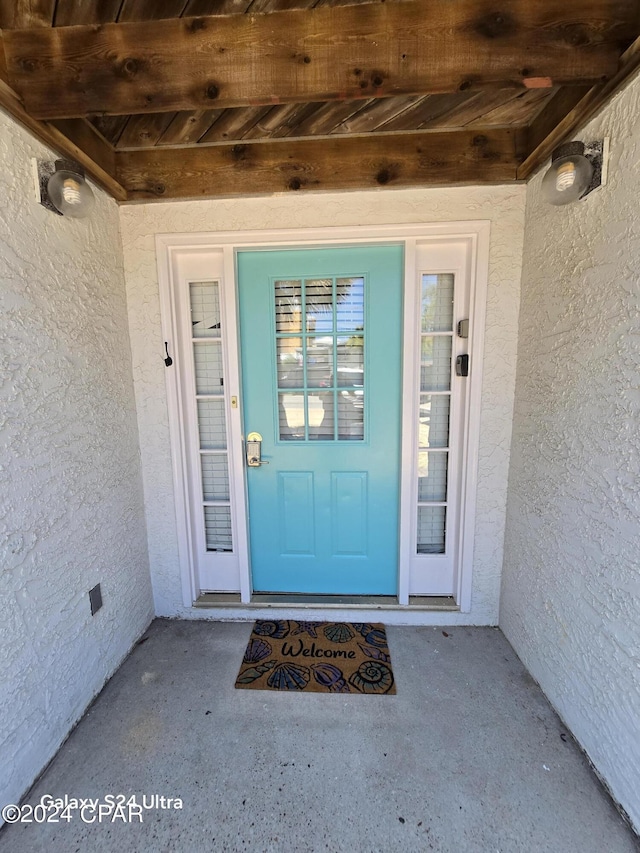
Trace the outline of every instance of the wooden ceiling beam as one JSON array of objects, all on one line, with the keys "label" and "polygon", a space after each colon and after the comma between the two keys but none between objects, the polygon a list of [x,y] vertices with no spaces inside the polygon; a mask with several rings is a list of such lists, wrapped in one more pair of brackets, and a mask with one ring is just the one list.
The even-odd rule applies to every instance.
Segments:
[{"label": "wooden ceiling beam", "polygon": [[625,52],[621,58],[617,73],[606,83],[589,88],[575,87],[560,90],[542,111],[527,131],[527,155],[518,169],[518,179],[526,180],[549,158],[556,147],[569,139],[592,117],[599,111],[640,66],[640,37]]},{"label": "wooden ceiling beam", "polygon": [[87,175],[117,200],[124,201],[127,197],[126,191],[114,177],[116,168],[114,150],[89,123],[83,119],[72,119],[54,122],[36,120],[26,111],[20,99],[7,83],[2,73],[2,64],[0,60],[0,108],[4,110],[42,142],[57,152],[60,156],[74,160],[82,166]]},{"label": "wooden ceiling beam", "polygon": [[345,137],[303,140],[283,140],[245,144],[206,146],[178,150],[156,149],[116,153],[118,179],[126,189],[130,200],[161,200],[267,194],[313,190],[345,190],[436,185],[500,183],[514,181],[521,157],[519,133],[511,129],[487,129],[482,131],[426,132],[389,136]]},{"label": "wooden ceiling beam", "polygon": [[42,119],[207,109],[479,90],[494,87],[539,88],[554,85],[600,83],[616,73],[620,53],[639,34],[638,0],[518,0],[489,4],[484,0],[410,0],[406,2],[296,9],[262,14],[198,17],[85,26],[4,31],[9,81],[33,116]]}]

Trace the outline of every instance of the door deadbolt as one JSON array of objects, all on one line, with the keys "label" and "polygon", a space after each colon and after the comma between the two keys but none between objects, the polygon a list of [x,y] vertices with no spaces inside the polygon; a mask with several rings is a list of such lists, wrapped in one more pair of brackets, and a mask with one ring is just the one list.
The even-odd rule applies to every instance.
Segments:
[{"label": "door deadbolt", "polygon": [[248,434],[246,441],[246,458],[248,467],[258,467],[265,464],[270,464],[266,461],[262,461],[261,456],[262,435],[256,432],[252,432]]}]

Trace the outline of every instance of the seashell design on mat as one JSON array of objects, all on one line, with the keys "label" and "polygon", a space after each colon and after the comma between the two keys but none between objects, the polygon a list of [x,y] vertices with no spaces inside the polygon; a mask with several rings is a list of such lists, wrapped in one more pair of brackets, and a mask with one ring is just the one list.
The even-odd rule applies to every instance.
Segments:
[{"label": "seashell design on mat", "polygon": [[283,663],[276,666],[267,681],[267,685],[273,689],[282,690],[303,690],[310,680],[310,672],[308,668],[300,665],[287,663]]},{"label": "seashell design on mat", "polygon": [[356,635],[346,623],[332,623],[324,628],[325,637],[329,640],[335,643],[345,643],[350,641]]},{"label": "seashell design on mat", "polygon": [[287,636],[290,630],[288,621],[278,620],[256,620],[253,630],[253,634],[260,636],[267,636],[273,639],[281,639]]},{"label": "seashell design on mat", "polygon": [[359,666],[358,670],[351,675],[349,682],[355,689],[362,693],[369,694],[382,694],[386,693],[393,687],[394,681],[393,675],[389,666],[382,662],[371,660],[363,663]]},{"label": "seashell design on mat", "polygon": [[369,623],[354,623],[354,627],[362,636],[369,645],[381,648],[387,648],[387,641],[384,633]]},{"label": "seashell design on mat", "polygon": [[244,663],[256,663],[268,657],[272,654],[272,647],[267,641],[260,638],[252,638],[247,647],[243,659]]},{"label": "seashell design on mat", "polygon": [[337,667],[331,664],[324,663],[314,664],[311,667],[316,682],[326,688],[329,692],[336,693],[350,693],[351,691],[344,678],[343,672]]}]

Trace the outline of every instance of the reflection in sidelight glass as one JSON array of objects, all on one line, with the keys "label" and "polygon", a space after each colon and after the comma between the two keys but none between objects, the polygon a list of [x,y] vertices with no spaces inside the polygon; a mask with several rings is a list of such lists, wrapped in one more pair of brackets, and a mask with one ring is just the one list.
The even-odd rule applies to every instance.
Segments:
[{"label": "reflection in sidelight glass", "polygon": [[195,387],[200,457],[199,461],[203,501],[214,505],[203,506],[204,534],[206,551],[232,552],[230,494],[230,484],[227,453],[222,325],[219,281],[206,281],[189,283],[190,315]]},{"label": "reflection in sidelight glass", "polygon": [[218,551],[227,552],[232,551],[231,515],[229,506],[205,506],[204,509],[206,546],[208,551]]},{"label": "reflection in sidelight glass", "polygon": [[446,508],[441,506],[418,506],[417,554],[440,554],[445,553]]},{"label": "reflection in sidelight glass", "polygon": [[218,282],[191,282],[190,287],[190,301],[192,337],[221,337],[221,315]]},{"label": "reflection in sidelight glass", "polygon": [[193,344],[196,390],[197,395],[220,395],[223,391],[223,370],[221,341],[203,341]]},{"label": "reflection in sidelight glass", "polygon": [[417,554],[440,554],[445,552],[446,528],[446,504],[448,499],[450,423],[452,361],[454,318],[454,274],[449,273],[421,274],[420,326],[421,330],[420,375],[420,395],[418,415],[418,469]]},{"label": "reflection in sidelight glass", "polygon": [[421,341],[421,380],[420,391],[442,391],[450,389],[451,371],[452,337],[448,335],[442,336],[424,335]]},{"label": "reflection in sidelight glass", "polygon": [[422,278],[421,327],[423,332],[453,331],[453,314],[454,278],[453,274],[439,274],[435,275],[425,274]]},{"label": "reflection in sidelight glass", "polygon": [[449,440],[449,422],[450,394],[421,394],[419,406],[419,447],[424,448],[444,448],[448,446]]},{"label": "reflection in sidelight glass", "polygon": [[446,502],[447,490],[447,479],[448,451],[434,452],[420,451],[418,465],[418,502]]},{"label": "reflection in sidelight glass", "polygon": [[226,426],[224,404],[223,400],[209,400],[197,400],[198,421],[200,440],[201,449],[226,449]]},{"label": "reflection in sidelight glass", "polygon": [[226,454],[204,454],[201,456],[202,472],[203,497],[204,501],[229,500],[229,477],[228,464]]}]

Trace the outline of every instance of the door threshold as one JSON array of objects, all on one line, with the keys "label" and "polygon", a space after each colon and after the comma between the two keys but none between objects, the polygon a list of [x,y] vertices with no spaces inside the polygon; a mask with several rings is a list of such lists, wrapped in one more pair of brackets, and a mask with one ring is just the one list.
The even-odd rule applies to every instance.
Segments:
[{"label": "door threshold", "polygon": [[219,593],[207,592],[200,595],[194,603],[194,607],[203,608],[222,608],[263,609],[284,607],[306,609],[319,607],[326,610],[355,609],[402,611],[433,611],[458,612],[460,609],[451,596],[409,596],[409,605],[400,605],[395,596],[348,596],[281,594],[253,594],[249,604],[242,603],[238,593]]}]

